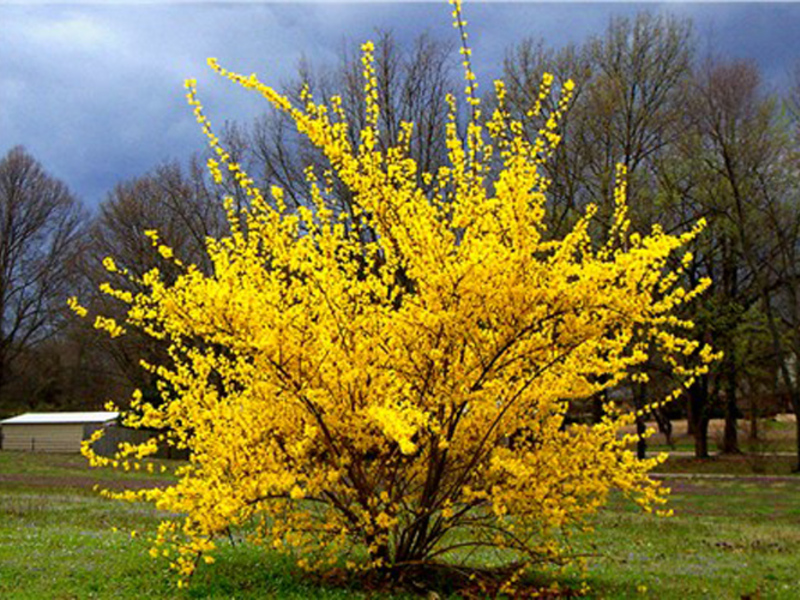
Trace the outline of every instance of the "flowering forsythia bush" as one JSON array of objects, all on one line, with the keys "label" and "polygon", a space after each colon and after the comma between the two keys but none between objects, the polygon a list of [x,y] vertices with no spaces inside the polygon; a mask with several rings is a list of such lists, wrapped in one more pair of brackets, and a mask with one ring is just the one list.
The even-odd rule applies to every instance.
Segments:
[{"label": "flowering forsythia bush", "polygon": [[[278,187],[265,195],[218,144],[189,81],[189,99],[218,156],[208,164],[216,180],[229,172],[249,196],[249,206],[240,212],[229,206],[231,235],[206,242],[214,273],[208,275],[176,258],[155,232],[147,232],[159,252],[178,266],[182,275],[168,282],[154,269],[136,282],[147,291],[135,294],[105,286],[106,291],[129,305],[124,325],[100,316],[95,324],[117,336],[133,326],[169,344],[170,364],[144,365],[160,377],[162,402],[155,407],[135,393],[127,424],[164,430],[162,441],[190,451],[174,486],[108,495],[151,502],[178,517],[165,519],[154,538],[153,554],[168,556],[184,581],[202,556],[211,562],[216,539],[239,525],[253,543],[293,553],[307,569],[335,565],[397,573],[457,556],[468,547],[501,547],[519,570],[568,559],[564,535],[595,513],[615,487],[649,511],[663,502],[664,490],[646,474],[660,459],[637,461],[620,429],[634,420],[609,404],[600,424],[566,424],[569,404],[620,384],[655,350],[687,385],[714,356],[680,333],[692,325],[672,316],[675,308],[701,291],[680,286],[680,270],[667,270],[668,258],[700,231],[671,236],[656,227],[646,236],[628,232],[623,169],[619,169],[614,225],[602,244],[589,237],[592,206],[563,240],[548,240],[543,224],[547,183],[540,166],[558,143],[557,124],[570,97],[571,83],[565,86],[560,104],[534,142],[525,141],[521,127],[504,109],[502,83],[496,83],[497,109],[482,118],[466,46],[467,100],[472,115],[462,138],[458,133],[454,98],[446,124],[448,164],[431,173],[420,173],[408,150],[414,127],[406,123],[398,146],[380,151],[379,106],[371,43],[363,46],[365,127],[354,144],[339,98],[317,104],[306,91],[299,107],[254,77],[237,75],[210,61],[217,73],[260,94],[288,116],[329,161],[330,173],[308,172],[308,206],[288,211]],[[157,439],[143,445],[122,447],[115,458],[101,458],[85,447],[95,464],[119,463],[156,452]],[[331,182],[335,176],[351,195],[348,211],[333,210]],[[545,75],[540,99],[549,95],[552,78]]]}]

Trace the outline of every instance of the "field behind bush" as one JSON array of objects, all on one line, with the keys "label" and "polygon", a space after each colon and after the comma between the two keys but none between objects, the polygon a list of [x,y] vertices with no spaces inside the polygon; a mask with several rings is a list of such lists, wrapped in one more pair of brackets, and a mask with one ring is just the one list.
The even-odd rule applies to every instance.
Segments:
[{"label": "field behind bush", "polygon": [[[289,559],[241,544],[222,543],[215,565],[203,565],[188,590],[178,590],[165,562],[150,558],[142,534],[155,528],[159,515],[149,506],[108,501],[95,494],[92,485],[131,486],[170,482],[167,476],[90,470],[79,456],[0,452],[0,599],[71,598],[393,598],[409,597],[327,585],[300,574]],[[576,550],[590,554],[588,576],[589,598],[774,598],[797,599],[800,595],[797,571],[800,560],[800,477],[664,474],[667,484],[673,488],[671,504],[676,516],[665,519],[642,514],[618,497],[598,518],[596,535],[576,540]],[[567,572],[559,580],[560,587],[577,589],[580,584],[575,572]],[[717,463],[717,470],[730,470],[721,459]],[[665,465],[665,471],[677,468],[681,463]]]}]

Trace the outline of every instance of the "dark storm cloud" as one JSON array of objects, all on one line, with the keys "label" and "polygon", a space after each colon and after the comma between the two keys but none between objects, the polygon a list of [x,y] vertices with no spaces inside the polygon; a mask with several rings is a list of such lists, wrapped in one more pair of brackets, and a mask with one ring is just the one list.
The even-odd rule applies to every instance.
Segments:
[{"label": "dark storm cloud", "polygon": [[692,18],[698,38],[698,52],[701,57],[710,54],[720,57],[751,60],[757,63],[768,86],[778,91],[786,85],[788,72],[800,58],[800,3],[759,3],[751,3],[730,5],[712,4],[663,4],[661,8],[682,16]]},{"label": "dark storm cloud", "polygon": [[[289,78],[303,54],[318,64],[334,64],[344,44],[356,44],[372,36],[375,29],[392,30],[401,41],[410,41],[424,30],[438,37],[447,36],[458,42],[444,3],[324,4],[172,4],[127,5],[0,4],[0,154],[21,143],[52,173],[63,180],[87,203],[95,206],[117,181],[140,174],[166,159],[182,159],[203,148],[203,141],[184,99],[183,78],[197,77],[201,96],[211,120],[220,125],[226,120],[251,120],[264,106],[255,96],[218,79],[205,65],[205,58],[215,55],[223,65],[243,73],[257,72],[266,83],[278,85]],[[795,32],[800,28],[800,6],[793,4],[771,5],[707,4],[467,4],[466,11],[482,89],[488,89],[490,79],[499,75],[505,50],[525,37],[542,38],[557,47],[603,33],[611,15],[633,15],[640,10],[669,12],[694,19],[700,40],[708,39],[719,54],[755,59],[771,84],[778,86],[798,52],[800,45]]]},{"label": "dark storm cloud", "polygon": [[[90,6],[76,7],[1,7],[5,42],[0,48],[0,137],[3,148],[22,142],[49,169],[93,203],[117,180],[140,173],[165,158],[186,156],[188,148],[199,148],[200,140],[182,91],[183,78],[196,75],[208,99],[209,109],[215,112],[222,105],[223,83],[210,75],[204,59],[212,55],[243,70],[288,74],[286,67],[296,61],[302,46],[314,51],[315,43],[299,25],[270,6],[248,6],[239,11],[230,6]],[[242,95],[225,97],[225,112],[232,116],[254,114],[256,99]],[[258,35],[253,35],[251,26],[258,22]]]}]

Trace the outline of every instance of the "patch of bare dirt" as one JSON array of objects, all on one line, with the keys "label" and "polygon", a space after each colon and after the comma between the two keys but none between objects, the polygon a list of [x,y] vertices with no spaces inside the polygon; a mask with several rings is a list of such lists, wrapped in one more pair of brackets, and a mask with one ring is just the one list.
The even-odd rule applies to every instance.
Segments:
[{"label": "patch of bare dirt", "polygon": [[171,482],[163,480],[152,479],[106,480],[88,476],[72,475],[59,475],[55,476],[23,474],[0,474],[0,486],[7,483],[38,487],[63,488],[78,488],[91,489],[98,485],[103,488],[117,490],[134,489],[134,490],[157,487],[167,487]]}]

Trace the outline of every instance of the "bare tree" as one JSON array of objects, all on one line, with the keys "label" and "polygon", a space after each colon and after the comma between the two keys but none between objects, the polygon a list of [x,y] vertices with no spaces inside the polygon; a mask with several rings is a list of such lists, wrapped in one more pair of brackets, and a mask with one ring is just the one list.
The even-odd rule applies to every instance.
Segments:
[{"label": "bare tree", "polygon": [[540,43],[528,39],[510,50],[504,62],[504,77],[508,85],[507,101],[514,116],[522,120],[534,135],[558,100],[556,94],[546,98],[540,118],[530,117],[529,110],[537,101],[543,72],[553,74],[556,90],[568,79],[575,79],[576,86],[571,106],[560,132],[565,140],[547,167],[552,186],[555,233],[571,214],[592,202],[600,207],[600,218],[613,212],[612,191],[616,163],[623,163],[628,169],[634,218],[648,226],[655,211],[647,210],[652,204],[655,174],[659,156],[676,138],[683,124],[684,108],[682,98],[690,77],[694,44],[691,22],[668,16],[642,13],[633,18],[613,18],[603,35],[591,39],[581,47],[568,46],[557,52]]},{"label": "bare tree", "polygon": [[750,176],[736,190],[742,213],[752,217],[747,221],[742,220],[739,227],[746,262],[753,271],[767,328],[771,338],[774,361],[782,388],[796,417],[797,461],[794,470],[800,472],[800,378],[797,367],[800,356],[800,210],[800,131],[797,108],[800,104],[800,63],[796,63],[787,104],[795,110],[790,116],[795,130],[788,127],[785,119],[775,117],[775,110],[770,120],[751,109],[742,116],[747,124],[740,133],[736,150],[749,158],[728,161],[729,169],[743,171]]},{"label": "bare tree", "polygon": [[137,275],[141,275],[153,262],[152,244],[144,234],[145,230],[155,229],[163,239],[183,261],[196,263],[198,267],[207,269],[206,238],[219,236],[226,231],[227,223],[222,205],[215,189],[208,183],[205,170],[196,157],[186,170],[176,163],[167,163],[142,176],[117,184],[102,204],[92,227],[92,256],[97,264],[108,255]]},{"label": "bare tree", "polygon": [[[589,53],[585,47],[567,46],[557,51],[546,46],[543,40],[526,39],[508,51],[504,60],[504,72],[503,76],[507,89],[506,103],[511,116],[522,123],[529,143],[533,141],[560,100],[559,91],[567,80],[573,80],[575,86],[570,106],[560,124],[559,133],[564,140],[543,167],[552,183],[549,188],[547,226],[550,234],[557,237],[568,230],[579,209],[588,201],[586,188],[591,151],[574,139],[582,126],[582,120],[585,115],[581,110],[592,75],[592,65]],[[553,76],[553,91],[542,100],[538,97],[545,72]],[[537,116],[533,110],[538,102],[541,108]]]},{"label": "bare tree", "polygon": [[[693,38],[691,22],[666,16],[641,13],[633,19],[614,18],[603,35],[592,39],[581,48],[567,47],[557,53],[529,40],[517,46],[505,57],[505,76],[508,82],[508,101],[516,118],[522,119],[534,135],[558,96],[547,97],[542,117],[528,118],[528,109],[537,102],[543,72],[552,73],[556,86],[569,78],[577,79],[576,92],[561,132],[565,140],[547,166],[549,178],[553,180],[551,206],[550,232],[557,236],[590,201],[598,206],[598,232],[607,231],[614,211],[613,190],[616,165],[621,162],[628,168],[630,213],[634,228],[647,231],[654,221],[663,221],[662,198],[658,193],[659,160],[674,144],[684,124],[683,96],[691,75]],[[646,404],[648,385],[638,384],[632,388],[634,402],[639,409]],[[598,419],[602,414],[602,397],[594,398],[593,415]],[[645,430],[644,418],[636,423],[640,434]],[[646,449],[643,439],[637,450],[642,457]]]},{"label": "bare tree", "polygon": [[748,357],[742,355],[743,347],[739,340],[746,330],[746,316],[759,301],[762,289],[769,289],[776,284],[764,278],[774,253],[774,236],[764,219],[764,208],[770,191],[763,185],[780,164],[784,139],[776,125],[776,102],[762,93],[759,73],[755,64],[739,61],[724,61],[708,59],[698,72],[692,92],[687,98],[695,135],[685,153],[695,156],[696,196],[705,207],[710,223],[708,235],[714,242],[713,253],[707,253],[708,274],[714,278],[713,301],[714,313],[708,323],[715,342],[725,353],[719,368],[720,390],[724,396],[726,421],[722,450],[729,453],[739,451],[737,429],[738,397],[741,375]]},{"label": "bare tree", "polygon": [[[447,105],[443,100],[445,92],[456,88],[452,75],[455,62],[453,47],[423,33],[409,48],[402,48],[390,32],[377,32],[375,66],[381,112],[379,145],[383,150],[397,144],[403,122],[414,122],[414,134],[411,140],[411,156],[417,161],[420,175],[426,171],[434,171],[446,159],[445,131],[440,124],[446,119]],[[303,137],[296,134],[291,124],[283,114],[266,113],[246,132],[247,144],[252,150],[249,156],[241,157],[254,177],[265,186],[275,184],[284,188],[287,199],[295,205],[304,203],[308,192],[304,172],[308,166],[316,167],[318,176],[324,173],[326,161]],[[306,88],[318,102],[329,103],[331,96],[338,96],[351,128],[349,132],[351,143],[357,144],[364,124],[363,105],[363,69],[359,56],[351,51],[343,51],[340,64],[334,67],[315,65],[307,60],[300,61],[295,79],[284,86],[284,92],[300,104],[301,89]],[[347,210],[349,201],[345,187],[334,181],[334,201],[338,210]],[[239,146],[240,133],[227,139],[228,145]]]},{"label": "bare tree", "polygon": [[691,22],[671,16],[651,14],[644,12],[632,19],[616,18],[611,21],[604,35],[589,41],[588,48],[594,75],[586,91],[585,102],[577,108],[583,112],[580,129],[576,133],[576,143],[589,152],[587,187],[590,199],[601,207],[600,216],[609,215],[615,163],[624,163],[628,172],[633,224],[637,229],[648,230],[653,222],[663,218],[656,193],[659,159],[675,141],[685,123],[683,98],[690,78],[694,43]]},{"label": "bare tree", "polygon": [[63,324],[65,300],[75,280],[74,264],[83,247],[84,214],[80,204],[63,183],[47,174],[41,165],[21,147],[14,147],[0,162],[0,407],[11,401],[3,398],[2,389],[13,376],[14,362],[26,351],[54,335]]},{"label": "bare tree", "polygon": [[[108,194],[91,226],[90,233],[91,244],[84,257],[83,272],[91,290],[87,295],[92,309],[124,319],[124,306],[98,291],[99,286],[106,281],[119,289],[127,289],[135,293],[140,291],[136,285],[121,275],[107,272],[101,263],[110,256],[118,267],[139,278],[155,265],[168,277],[177,277],[179,272],[174,265],[160,256],[143,232],[156,229],[161,240],[186,264],[193,264],[206,273],[212,269],[206,250],[206,238],[219,237],[227,232],[227,222],[221,200],[209,182],[202,164],[195,157],[186,169],[175,163],[165,164],[142,176],[120,183]],[[143,358],[154,364],[168,360],[165,349],[148,337],[129,330],[126,335],[110,341],[100,334],[93,335],[94,347],[90,352],[95,365],[104,365],[106,378],[125,388],[139,387],[146,394],[156,398],[156,379],[140,368],[139,360]]]},{"label": "bare tree", "polygon": [[[796,153],[793,159],[795,167],[787,169],[786,176],[789,183],[784,195],[773,187],[768,188],[769,198],[764,211],[770,226],[770,231],[775,237],[775,256],[761,277],[762,301],[772,342],[781,382],[788,393],[790,405],[796,417],[797,462],[794,471],[800,471],[800,378],[797,371],[798,358],[800,354],[800,212],[796,209],[800,198],[797,191],[800,180],[797,169],[798,158]],[[779,278],[780,285],[773,289],[769,279]]]}]

